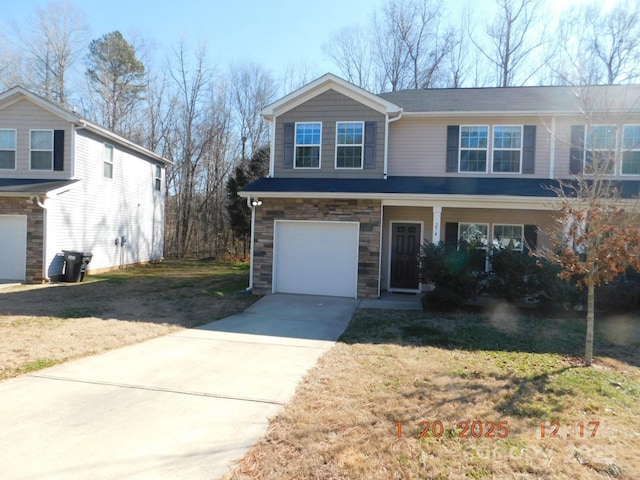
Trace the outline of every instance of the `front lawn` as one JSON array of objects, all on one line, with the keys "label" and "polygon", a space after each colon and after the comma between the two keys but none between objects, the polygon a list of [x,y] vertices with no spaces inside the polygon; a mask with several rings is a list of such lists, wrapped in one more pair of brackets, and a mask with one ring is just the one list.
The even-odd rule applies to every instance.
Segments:
[{"label": "front lawn", "polygon": [[465,478],[533,479],[565,478],[596,479],[614,478],[631,479],[640,476],[640,458],[637,454],[640,440],[640,324],[638,318],[611,318],[598,324],[594,367],[583,368],[580,360],[584,347],[584,320],[579,317],[542,318],[524,315],[504,306],[488,314],[467,313],[442,315],[360,309],[342,338],[305,379],[292,400],[272,422],[265,436],[225,479],[424,479]]}]

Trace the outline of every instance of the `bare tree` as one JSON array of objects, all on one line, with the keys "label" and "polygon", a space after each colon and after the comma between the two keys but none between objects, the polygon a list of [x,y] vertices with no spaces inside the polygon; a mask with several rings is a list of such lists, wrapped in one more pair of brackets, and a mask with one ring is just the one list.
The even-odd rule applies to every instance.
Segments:
[{"label": "bare tree", "polygon": [[496,70],[496,85],[502,87],[525,83],[543,66],[544,62],[532,63],[533,52],[543,45],[544,32],[540,33],[534,32],[540,25],[538,21],[543,4],[543,0],[496,0],[498,12],[491,22],[486,25],[486,34],[488,38],[488,45],[484,46],[471,36],[471,40]]},{"label": "bare tree", "polygon": [[79,10],[69,1],[58,0],[48,3],[44,8],[36,7],[34,15],[26,22],[13,25],[19,48],[24,53],[24,59],[22,77],[26,86],[47,98],[65,104],[67,100],[68,93],[69,73],[78,62],[86,45],[88,37],[88,29],[84,13]]},{"label": "bare tree", "polygon": [[274,100],[277,90],[276,84],[270,73],[257,64],[233,65],[230,74],[230,82],[232,90],[233,107],[241,138],[245,138],[250,150],[245,154],[250,157],[267,142],[268,126],[261,114],[262,109]]},{"label": "bare tree", "polygon": [[373,88],[372,81],[375,72],[373,70],[374,66],[371,49],[371,34],[367,28],[359,26],[345,27],[337,31],[323,47],[323,51],[332,59],[340,71],[341,75],[350,82],[362,88],[369,90]]}]

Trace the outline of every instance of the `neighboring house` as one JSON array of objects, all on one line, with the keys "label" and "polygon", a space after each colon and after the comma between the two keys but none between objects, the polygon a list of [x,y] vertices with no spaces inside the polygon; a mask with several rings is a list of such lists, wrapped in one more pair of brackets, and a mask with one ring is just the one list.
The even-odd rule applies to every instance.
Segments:
[{"label": "neighboring house", "polygon": [[249,286],[257,293],[286,292],[353,297],[378,297],[381,291],[421,292],[416,256],[423,241],[454,243],[473,238],[487,246],[512,244],[523,251],[549,243],[543,232],[551,226],[554,195],[548,185],[590,168],[594,153],[614,150],[617,160],[610,176],[619,180],[625,196],[637,195],[640,178],[640,86],[602,86],[577,89],[569,87],[538,87],[413,90],[374,95],[329,73],[263,109],[263,115],[271,124],[272,141],[269,177],[258,180],[241,193],[253,208],[252,273]]},{"label": "neighboring house", "polygon": [[89,271],[98,272],[125,265],[159,260],[163,257],[165,169],[169,162],[152,152],[20,87],[14,87],[0,94],[0,280],[43,282],[59,277],[63,272],[63,249],[93,253]]}]

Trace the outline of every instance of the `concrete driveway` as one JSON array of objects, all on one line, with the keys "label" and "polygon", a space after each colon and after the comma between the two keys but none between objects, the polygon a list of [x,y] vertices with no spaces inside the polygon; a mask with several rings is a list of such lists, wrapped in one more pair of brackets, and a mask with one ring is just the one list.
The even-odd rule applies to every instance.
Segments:
[{"label": "concrete driveway", "polygon": [[0,383],[0,474],[3,479],[218,479],[255,443],[266,430],[268,422],[291,397],[302,377],[333,344],[346,327],[358,305],[358,300],[278,294],[263,298],[241,314],[203,326],[58,366]]}]

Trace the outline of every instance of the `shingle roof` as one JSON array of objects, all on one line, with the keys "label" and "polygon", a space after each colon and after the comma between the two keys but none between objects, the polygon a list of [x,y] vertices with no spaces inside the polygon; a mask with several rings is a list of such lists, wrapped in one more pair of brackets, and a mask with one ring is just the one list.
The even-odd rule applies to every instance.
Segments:
[{"label": "shingle roof", "polygon": [[[244,192],[267,193],[334,193],[363,194],[363,198],[368,194],[413,194],[436,195],[474,195],[554,198],[558,195],[548,187],[560,185],[555,180],[524,178],[481,178],[459,177],[419,177],[393,176],[386,179],[340,179],[318,178],[262,178],[246,187]],[[616,181],[616,185],[624,198],[636,197],[640,192],[640,181]]]},{"label": "shingle roof", "polygon": [[75,183],[77,180],[38,179],[12,179],[0,178],[0,197],[3,194],[44,194],[50,191],[58,189]]},{"label": "shingle roof", "polygon": [[631,111],[640,111],[640,85],[617,85],[612,86],[568,87],[564,86],[548,87],[467,88],[406,90],[380,94],[379,96],[403,108],[404,112],[441,113],[476,112],[480,113],[503,112],[585,112],[609,111],[621,109],[626,112]]}]

